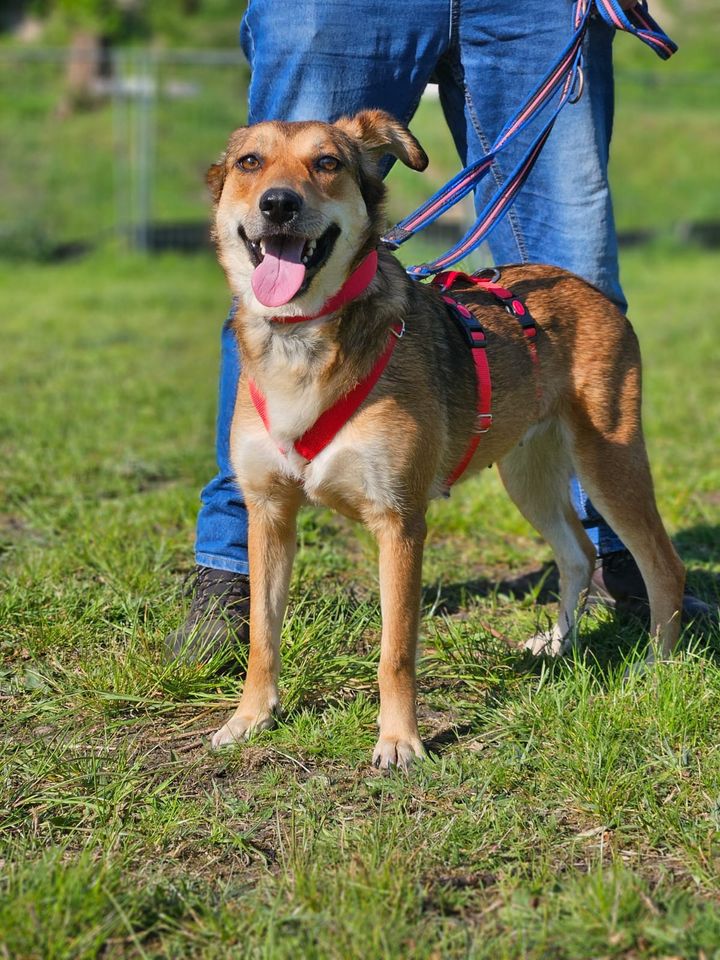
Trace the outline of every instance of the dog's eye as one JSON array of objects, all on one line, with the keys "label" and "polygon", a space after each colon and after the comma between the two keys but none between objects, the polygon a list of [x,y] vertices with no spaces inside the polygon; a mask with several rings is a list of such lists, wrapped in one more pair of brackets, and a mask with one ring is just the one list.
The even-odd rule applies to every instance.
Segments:
[{"label": "dog's eye", "polygon": [[245,171],[253,171],[258,169],[261,165],[259,158],[253,154],[249,154],[239,158],[236,162],[236,167],[237,167]]},{"label": "dog's eye", "polygon": [[326,172],[332,172],[338,170],[341,165],[339,160],[335,157],[330,155],[320,157],[316,162],[316,165],[319,170]]}]

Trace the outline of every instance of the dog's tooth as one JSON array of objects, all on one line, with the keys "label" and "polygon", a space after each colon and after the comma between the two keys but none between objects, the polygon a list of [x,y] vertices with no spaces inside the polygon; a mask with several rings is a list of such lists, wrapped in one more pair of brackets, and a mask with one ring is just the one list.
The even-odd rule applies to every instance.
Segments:
[{"label": "dog's tooth", "polygon": [[265,242],[261,240],[259,244],[260,251],[263,256],[265,256],[266,250],[265,246]]}]

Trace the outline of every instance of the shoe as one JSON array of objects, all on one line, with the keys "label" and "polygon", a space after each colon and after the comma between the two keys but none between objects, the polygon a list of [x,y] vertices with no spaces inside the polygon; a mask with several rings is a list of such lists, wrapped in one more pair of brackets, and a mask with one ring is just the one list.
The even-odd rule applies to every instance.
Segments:
[{"label": "shoe", "polygon": [[185,622],[176,630],[167,635],[165,641],[169,658],[188,662],[202,662],[210,659],[221,650],[240,644],[248,645],[249,639],[249,619],[250,597],[249,578],[245,575],[198,565],[187,579],[186,593],[192,592],[192,602]]},{"label": "shoe", "polygon": [[[646,588],[637,564],[629,551],[623,550],[600,558],[600,562],[593,574],[589,594],[589,600],[624,613],[629,613],[644,620],[649,620],[649,605]],[[693,622],[708,625],[717,624],[720,620],[718,609],[690,594],[684,594],[681,621],[684,627]]]}]

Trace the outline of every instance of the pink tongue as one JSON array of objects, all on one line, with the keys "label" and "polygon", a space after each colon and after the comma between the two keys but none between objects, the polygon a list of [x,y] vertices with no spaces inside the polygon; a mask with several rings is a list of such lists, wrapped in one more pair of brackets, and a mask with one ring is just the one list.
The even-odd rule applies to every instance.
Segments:
[{"label": "pink tongue", "polygon": [[297,293],[305,279],[306,267],[300,260],[305,243],[303,238],[285,238],[265,239],[265,254],[261,263],[254,269],[251,280],[252,289],[259,302],[268,307],[276,307],[288,303]]}]

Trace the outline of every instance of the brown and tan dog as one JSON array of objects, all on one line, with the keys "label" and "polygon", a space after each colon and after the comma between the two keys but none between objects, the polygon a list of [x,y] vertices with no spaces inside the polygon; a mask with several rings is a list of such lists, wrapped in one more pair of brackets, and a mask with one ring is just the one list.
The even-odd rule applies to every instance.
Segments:
[{"label": "brown and tan dog", "polygon": [[[231,437],[232,460],[248,506],[252,605],[248,670],[240,705],[211,741],[216,748],[271,726],[278,699],[279,644],[295,548],[297,509],[305,502],[324,504],[364,523],[378,540],[382,618],[379,735],[373,758],[377,766],[406,765],[424,753],[416,722],[415,665],[426,507],[463,456],[477,423],[475,372],[471,353],[436,290],[411,280],[391,254],[381,248],[377,274],[364,292],[332,314],[292,324],[288,318],[316,315],[376,246],[382,230],[383,185],[376,168],[382,154],[390,153],[414,169],[424,169],[428,159],[408,130],[382,111],[368,111],[333,123],[264,123],[234,131],[222,160],[207,174],[215,202],[215,235],[220,259],[237,302],[234,324],[243,364]],[[561,587],[559,620],[551,635],[530,639],[530,650],[559,654],[573,641],[575,621],[593,571],[594,551],[569,501],[568,479],[575,470],[592,499],[635,556],[648,589],[654,640],[665,658],[677,639],[685,573],[658,516],[640,420],[641,369],[637,339],[626,317],[595,288],[560,268],[538,265],[503,266],[501,283],[523,299],[538,324],[539,385],[521,328],[492,297],[467,284],[452,291],[483,323],[493,384],[492,430],[483,435],[467,474],[496,462],[505,486],[522,513],[552,546],[559,568]],[[367,375],[388,345],[392,328],[403,321],[406,328],[371,395],[319,455],[308,462],[292,446],[320,415]],[[249,394],[251,380],[264,396],[266,428]]]}]

